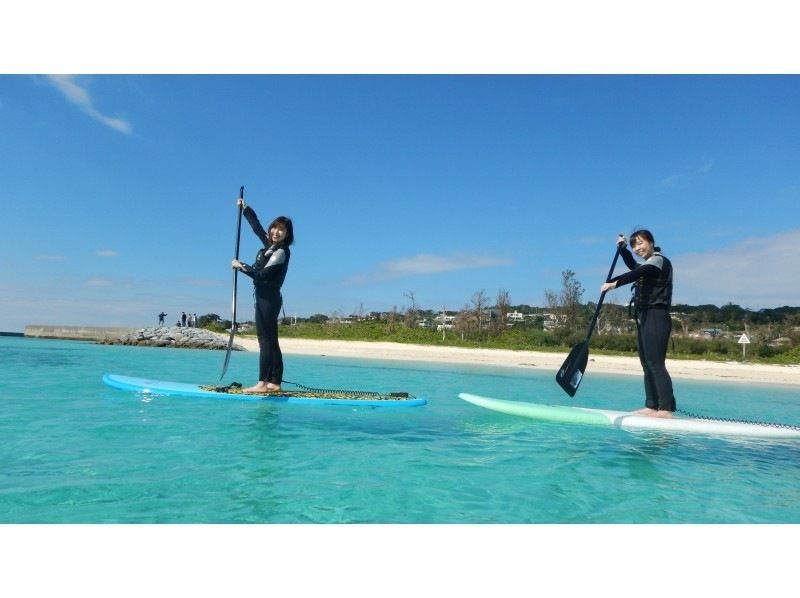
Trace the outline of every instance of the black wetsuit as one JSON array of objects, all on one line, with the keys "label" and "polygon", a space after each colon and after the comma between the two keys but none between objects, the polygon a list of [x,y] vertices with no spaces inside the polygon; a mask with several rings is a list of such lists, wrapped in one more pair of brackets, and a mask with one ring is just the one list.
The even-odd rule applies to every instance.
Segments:
[{"label": "black wetsuit", "polygon": [[637,339],[640,361],[644,370],[645,402],[646,407],[657,410],[676,411],[676,406],[671,378],[666,368],[665,363],[672,323],[670,314],[673,274],[671,262],[657,250],[644,264],[638,264],[629,250],[623,247],[620,253],[631,271],[611,279],[620,286],[634,282],[634,293],[633,302],[635,306],[637,329]]},{"label": "black wetsuit", "polygon": [[241,271],[252,278],[254,282],[255,310],[255,321],[260,350],[259,380],[270,383],[280,385],[283,377],[283,363],[282,354],[278,341],[278,318],[282,305],[281,287],[285,279],[290,258],[290,248],[283,244],[271,245],[267,232],[260,223],[254,211],[248,206],[243,213],[254,232],[265,246],[257,254],[255,262],[252,266],[244,264]]}]

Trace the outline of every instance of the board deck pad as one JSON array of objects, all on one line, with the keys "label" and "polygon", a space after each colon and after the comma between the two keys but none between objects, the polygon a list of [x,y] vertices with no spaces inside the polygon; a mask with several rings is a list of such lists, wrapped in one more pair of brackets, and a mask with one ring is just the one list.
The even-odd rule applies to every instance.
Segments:
[{"label": "board deck pad", "polygon": [[312,389],[308,390],[283,390],[275,392],[253,394],[241,392],[241,386],[231,385],[224,387],[213,385],[204,385],[148,379],[111,374],[104,374],[103,383],[116,389],[163,396],[175,396],[237,400],[262,401],[301,404],[318,404],[387,407],[407,407],[423,405],[427,403],[426,399],[413,396],[407,393],[378,393],[366,391],[332,390],[332,391]]},{"label": "board deck pad", "polygon": [[241,384],[235,383],[226,386],[206,385],[199,385],[199,389],[219,393],[260,397],[275,397],[319,399],[332,398],[358,400],[372,399],[383,400],[399,400],[414,399],[415,397],[404,392],[397,392],[383,393],[368,391],[313,389],[269,391],[254,393],[245,393]]},{"label": "board deck pad", "polygon": [[460,393],[459,398],[472,404],[494,411],[540,421],[613,427],[628,431],[656,430],[665,432],[761,438],[800,438],[800,426],[727,420],[710,418],[686,417],[660,418],[638,415],[627,412],[568,406],[549,405],[484,397],[467,393]]}]

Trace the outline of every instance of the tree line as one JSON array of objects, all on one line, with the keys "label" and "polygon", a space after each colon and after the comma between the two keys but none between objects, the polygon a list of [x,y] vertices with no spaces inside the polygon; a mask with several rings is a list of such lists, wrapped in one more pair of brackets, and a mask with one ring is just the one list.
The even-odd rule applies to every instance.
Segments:
[{"label": "tree line", "polygon": [[[282,319],[282,335],[321,338],[359,339],[536,350],[540,349],[563,350],[582,340],[596,308],[596,302],[583,302],[584,289],[572,270],[564,270],[559,290],[544,290],[544,306],[512,304],[509,292],[501,287],[492,298],[484,289],[476,291],[460,309],[454,310],[420,308],[415,291],[403,293],[408,305],[383,312],[366,312],[362,305],[352,314],[315,314],[307,318]],[[782,307],[753,310],[731,303],[722,306],[677,304],[672,306],[673,332],[670,349],[676,354],[695,356],[703,355],[735,359],[742,353],[737,339],[745,332],[751,340],[752,357],[781,360],[791,363],[800,362],[800,307]],[[609,295],[604,303],[591,342],[592,348],[622,353],[636,353],[636,325],[628,306]],[[229,330],[231,323],[215,314],[207,314],[198,318],[198,326],[220,331]],[[244,322],[242,328],[252,328],[252,322]]]}]

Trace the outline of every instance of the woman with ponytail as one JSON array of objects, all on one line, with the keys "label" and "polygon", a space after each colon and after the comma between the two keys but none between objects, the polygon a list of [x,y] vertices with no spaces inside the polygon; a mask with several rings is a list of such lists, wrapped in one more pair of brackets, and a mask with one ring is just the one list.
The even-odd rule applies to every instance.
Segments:
[{"label": "woman with ponytail", "polygon": [[260,351],[259,372],[259,380],[254,386],[244,389],[245,393],[275,392],[280,390],[283,374],[283,361],[278,339],[278,318],[283,301],[281,291],[287,272],[291,253],[289,247],[294,241],[293,223],[289,218],[282,216],[276,217],[265,231],[254,210],[246,204],[243,198],[238,198],[237,203],[243,210],[243,214],[263,246],[258,253],[252,266],[234,259],[231,266],[253,279],[255,300],[255,321]]},{"label": "woman with ponytail", "polygon": [[620,234],[617,240],[621,255],[630,271],[612,279],[601,286],[601,293],[628,284],[633,284],[633,300],[637,330],[637,343],[640,360],[644,372],[645,408],[634,412],[641,415],[670,418],[676,407],[671,378],[665,364],[672,323],[670,313],[673,283],[673,272],[671,263],[656,245],[652,233],[644,228],[632,233],[628,241],[631,248],[644,262],[638,263],[626,245],[626,238]]}]

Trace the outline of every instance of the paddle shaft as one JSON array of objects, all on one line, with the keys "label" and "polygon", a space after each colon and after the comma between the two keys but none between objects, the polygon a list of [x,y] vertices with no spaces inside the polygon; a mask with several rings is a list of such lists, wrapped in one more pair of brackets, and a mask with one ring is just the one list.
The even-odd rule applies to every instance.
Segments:
[{"label": "paddle shaft", "polygon": [[[586,342],[588,343],[590,337],[595,327],[606,293],[606,291],[603,291],[600,296],[597,306],[586,335]],[[610,281],[613,275],[614,270],[621,251],[622,245],[618,245],[617,249],[608,274],[606,278],[606,282]]]},{"label": "paddle shaft", "polygon": [[[241,225],[243,210],[242,206],[238,206],[238,215],[236,233],[235,251],[234,253],[236,261],[239,259],[240,247]],[[235,326],[236,320],[236,308],[238,273],[238,269],[233,269],[233,289],[232,312],[232,326]],[[243,199],[244,195],[244,186],[240,187],[239,199]]]},{"label": "paddle shaft", "polygon": [[[589,349],[589,339],[596,325],[606,292],[602,291],[585,339],[573,347],[556,376],[557,383],[571,396],[575,395],[582,379],[588,361]],[[611,280],[622,246],[618,245],[611,267],[607,276],[606,283]]]},{"label": "paddle shaft", "polygon": [[[230,358],[231,351],[236,328],[237,300],[238,282],[238,270],[233,268],[232,301],[232,314],[231,329],[224,362],[220,379],[223,379],[227,370]],[[240,246],[241,226],[243,207],[239,204],[237,222],[235,248],[235,260],[239,259]],[[243,199],[244,195],[244,186],[240,187],[239,199]]]}]

